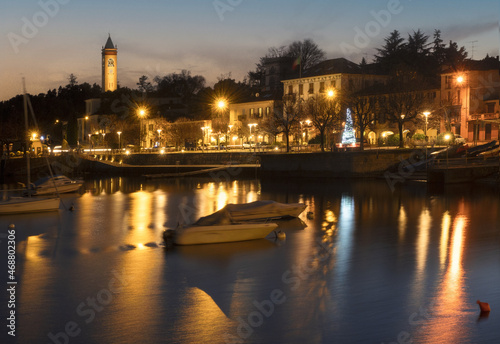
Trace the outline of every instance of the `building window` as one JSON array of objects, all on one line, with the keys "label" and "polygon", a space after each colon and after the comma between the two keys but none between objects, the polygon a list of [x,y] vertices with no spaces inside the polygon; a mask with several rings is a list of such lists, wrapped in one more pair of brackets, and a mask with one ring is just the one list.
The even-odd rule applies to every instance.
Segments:
[{"label": "building window", "polygon": [[245,116],[245,109],[242,109],[241,111],[241,115],[244,116]]},{"label": "building window", "polygon": [[314,92],[314,83],[310,83],[309,85],[309,89],[308,93],[311,94],[315,93]]},{"label": "building window", "polygon": [[331,87],[334,88],[336,87],[336,80],[331,80]]},{"label": "building window", "polygon": [[258,117],[261,118],[262,118],[263,114],[263,109],[264,108],[260,107],[258,109]]},{"label": "building window", "polygon": [[149,131],[153,131],[154,129],[154,125],[153,124],[149,124]]},{"label": "building window", "polygon": [[487,105],[487,113],[494,113],[495,105],[494,103],[489,103],[485,104]]},{"label": "building window", "polygon": [[293,85],[289,85],[288,88],[288,93],[289,95],[293,94]]},{"label": "building window", "polygon": [[299,95],[303,95],[303,84],[299,84]]},{"label": "building window", "polygon": [[486,125],[485,123],[485,140],[491,140],[491,131],[492,125],[491,123],[487,123]]},{"label": "building window", "polygon": [[451,88],[451,80],[452,80],[451,76],[447,75],[446,77],[445,75],[445,88],[447,89]]},{"label": "building window", "polygon": [[253,119],[254,117],[254,109],[252,109],[254,108],[250,109],[250,118]]},{"label": "building window", "polygon": [[325,84],[324,82],[320,82],[320,89],[319,91],[320,93],[324,93],[325,91]]},{"label": "building window", "polygon": [[270,114],[270,107],[266,107],[266,116],[269,116]]},{"label": "building window", "polygon": [[460,105],[461,103],[461,94],[460,90],[457,90],[457,100]]}]

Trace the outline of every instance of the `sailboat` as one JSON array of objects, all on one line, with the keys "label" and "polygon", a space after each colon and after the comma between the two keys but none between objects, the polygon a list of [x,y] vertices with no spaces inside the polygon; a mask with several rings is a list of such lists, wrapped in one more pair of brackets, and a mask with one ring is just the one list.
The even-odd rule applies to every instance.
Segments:
[{"label": "sailboat", "polygon": [[[60,201],[59,197],[44,198],[34,197],[30,197],[29,195],[26,197],[10,197],[5,200],[0,200],[0,215],[39,212],[54,211],[59,209]],[[26,136],[28,132],[28,102],[33,113],[33,110],[25,89],[24,78],[23,80],[24,111],[24,113]],[[26,155],[27,181],[27,186],[31,185],[30,156],[29,151]]]}]

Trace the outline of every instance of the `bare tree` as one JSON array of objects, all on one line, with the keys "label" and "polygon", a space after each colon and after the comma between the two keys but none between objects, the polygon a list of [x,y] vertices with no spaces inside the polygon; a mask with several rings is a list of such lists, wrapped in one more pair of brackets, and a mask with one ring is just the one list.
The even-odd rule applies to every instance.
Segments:
[{"label": "bare tree", "polygon": [[432,99],[427,98],[429,93],[422,82],[417,78],[410,77],[399,77],[393,81],[389,93],[383,96],[379,97],[378,108],[379,115],[385,114],[390,121],[398,125],[399,133],[399,147],[404,148],[403,125],[409,122],[414,123],[423,112],[428,110],[432,104]]},{"label": "bare tree", "polygon": [[310,97],[306,103],[305,112],[311,119],[312,125],[319,131],[321,152],[325,152],[325,144],[326,134],[328,130],[334,127],[334,125],[339,123],[343,120],[342,107],[343,99],[339,92],[336,94],[332,93],[328,95],[319,95],[315,97]]},{"label": "bare tree", "polygon": [[325,52],[321,49],[318,46],[312,39],[306,39],[303,41],[295,41],[288,46],[288,55],[296,60],[300,58],[300,64],[302,69],[307,69],[321,62],[325,59]]},{"label": "bare tree", "polygon": [[269,136],[273,138],[272,142],[276,142],[276,139],[277,135],[281,133],[281,130],[278,121],[277,121],[275,116],[270,116],[265,118],[260,124],[260,129]]},{"label": "bare tree", "polygon": [[347,93],[345,99],[345,103],[351,110],[354,122],[354,125],[358,131],[361,135],[360,145],[360,149],[363,150],[364,148],[364,134],[367,128],[371,125],[375,124],[375,114],[377,110],[377,98],[373,96],[367,94],[362,91],[351,91]]},{"label": "bare tree", "polygon": [[290,150],[289,137],[294,128],[298,126],[302,117],[301,107],[302,99],[294,94],[286,94],[282,99],[282,100],[275,109],[273,113],[273,119],[277,125],[280,130],[280,132],[284,134],[286,138],[286,142],[287,152],[291,151]]}]

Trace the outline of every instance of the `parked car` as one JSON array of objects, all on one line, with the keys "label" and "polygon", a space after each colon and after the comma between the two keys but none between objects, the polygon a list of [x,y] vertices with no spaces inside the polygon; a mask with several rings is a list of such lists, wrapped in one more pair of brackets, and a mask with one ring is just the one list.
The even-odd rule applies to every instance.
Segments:
[{"label": "parked car", "polygon": [[455,143],[460,144],[458,143],[462,143],[465,144],[466,142],[465,138],[464,138],[460,135],[455,135]]}]

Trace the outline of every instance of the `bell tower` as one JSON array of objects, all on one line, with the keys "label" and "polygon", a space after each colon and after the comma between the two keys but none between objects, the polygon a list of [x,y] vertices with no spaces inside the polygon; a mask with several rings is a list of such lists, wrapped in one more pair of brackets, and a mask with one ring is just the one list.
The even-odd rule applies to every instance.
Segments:
[{"label": "bell tower", "polygon": [[111,91],[115,91],[117,88],[117,46],[114,45],[109,34],[109,36],[105,45],[102,49],[102,88],[103,92]]}]

